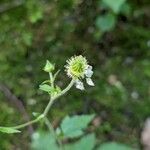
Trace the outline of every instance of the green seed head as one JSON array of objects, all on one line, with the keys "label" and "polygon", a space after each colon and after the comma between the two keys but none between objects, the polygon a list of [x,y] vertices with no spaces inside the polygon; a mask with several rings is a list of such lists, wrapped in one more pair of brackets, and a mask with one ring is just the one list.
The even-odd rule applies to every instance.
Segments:
[{"label": "green seed head", "polygon": [[67,65],[65,66],[66,70],[68,76],[72,78],[84,78],[86,67],[87,69],[88,64],[86,58],[80,55],[78,56],[71,57],[71,59],[67,60]]}]

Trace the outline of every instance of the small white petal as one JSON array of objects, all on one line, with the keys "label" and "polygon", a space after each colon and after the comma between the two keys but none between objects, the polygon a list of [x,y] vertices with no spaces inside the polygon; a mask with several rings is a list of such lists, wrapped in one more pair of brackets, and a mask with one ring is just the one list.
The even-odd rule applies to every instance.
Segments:
[{"label": "small white petal", "polygon": [[75,85],[77,89],[84,90],[85,89],[83,84],[84,83],[79,80],[76,80]]},{"label": "small white petal", "polygon": [[88,68],[85,72],[86,77],[91,78],[93,74],[93,71],[89,69]]},{"label": "small white petal", "polygon": [[92,67],[93,66],[88,65],[85,71],[85,73],[86,77],[91,78],[93,74]]},{"label": "small white petal", "polygon": [[95,85],[91,78],[86,78],[86,81],[88,85],[93,86]]}]

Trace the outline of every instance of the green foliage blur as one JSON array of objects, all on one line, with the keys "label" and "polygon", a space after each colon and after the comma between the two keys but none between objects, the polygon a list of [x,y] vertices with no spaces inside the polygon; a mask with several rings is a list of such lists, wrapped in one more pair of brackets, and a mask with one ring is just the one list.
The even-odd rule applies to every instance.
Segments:
[{"label": "green foliage blur", "polygon": [[[126,144],[136,148],[140,147],[140,140],[139,136],[145,119],[150,116],[150,88],[149,84],[150,78],[150,21],[150,0],[119,0],[115,2],[112,0],[23,0],[0,0],[0,85],[6,85],[15,96],[21,100],[29,116],[32,118],[32,112],[40,112],[48,102],[48,96],[38,89],[40,83],[48,77],[42,70],[47,59],[53,62],[57,68],[61,68],[60,72],[58,85],[65,86],[69,79],[67,77],[64,71],[65,60],[74,55],[81,55],[86,56],[94,68],[94,75],[93,80],[95,83],[95,87],[88,88],[83,92],[79,91],[74,88],[71,92],[57,101],[48,116],[56,127],[62,119],[68,114],[72,115],[77,114],[96,114],[100,121],[98,126],[94,125],[96,137],[99,143],[113,141]],[[0,126],[7,126],[20,124],[25,121],[19,110],[8,99],[4,92],[0,92]],[[0,134],[0,150],[9,150],[21,148],[23,150],[30,149],[31,141],[28,130],[24,129],[22,134],[8,135]],[[117,143],[110,143],[115,147]],[[89,138],[93,138],[93,135],[89,135]],[[103,146],[100,150],[104,150]]]}]

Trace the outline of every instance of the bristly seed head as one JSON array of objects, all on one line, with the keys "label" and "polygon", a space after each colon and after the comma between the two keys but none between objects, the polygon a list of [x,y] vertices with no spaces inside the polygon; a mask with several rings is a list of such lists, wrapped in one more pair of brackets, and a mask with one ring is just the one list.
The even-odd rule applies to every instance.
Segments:
[{"label": "bristly seed head", "polygon": [[82,90],[84,89],[84,85],[83,85],[82,81],[80,81],[81,79],[86,78],[86,81],[88,85],[93,86],[94,86],[94,84],[91,78],[93,74],[92,67],[93,66],[88,65],[87,59],[81,55],[77,56],[75,56],[70,58],[70,59],[66,61],[67,63],[67,65],[65,65],[65,69],[66,67],[65,71],[66,71],[68,76],[71,78],[75,79],[76,80],[76,84],[75,84],[78,89]]},{"label": "bristly seed head", "polygon": [[80,55],[78,56],[71,57],[68,61],[67,59],[67,65],[65,66],[66,70],[68,76],[72,78],[84,78],[85,72],[86,69],[88,65],[87,62],[86,58]]}]

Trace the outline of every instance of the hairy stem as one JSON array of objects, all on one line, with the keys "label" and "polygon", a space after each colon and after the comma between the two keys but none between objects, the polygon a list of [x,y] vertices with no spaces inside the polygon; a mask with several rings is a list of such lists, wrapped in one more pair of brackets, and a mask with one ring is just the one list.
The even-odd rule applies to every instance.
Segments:
[{"label": "hairy stem", "polygon": [[44,115],[42,113],[40,116],[33,120],[20,125],[13,127],[15,129],[19,129],[27,126],[37,122],[44,118]]},{"label": "hairy stem", "polygon": [[75,81],[76,80],[72,79],[68,86],[58,94],[50,99],[49,103],[48,104],[45,109],[43,114],[44,114],[45,117],[49,111],[49,110],[51,107],[54,101],[58,98],[63,95],[68,91],[70,90],[70,89],[73,85]]},{"label": "hairy stem", "polygon": [[49,76],[51,84],[51,87],[54,88],[54,81],[53,76],[51,72],[49,72]]},{"label": "hairy stem", "polygon": [[70,89],[73,85],[75,81],[76,80],[72,79],[68,86],[58,94],[55,96],[50,98],[50,100],[44,111],[40,116],[35,119],[20,125],[13,127],[11,128],[18,129],[23,128],[30,125],[35,123],[46,117],[54,101],[59,98],[59,97],[63,95],[68,91],[70,90]]}]

